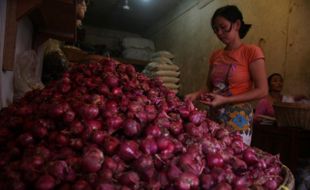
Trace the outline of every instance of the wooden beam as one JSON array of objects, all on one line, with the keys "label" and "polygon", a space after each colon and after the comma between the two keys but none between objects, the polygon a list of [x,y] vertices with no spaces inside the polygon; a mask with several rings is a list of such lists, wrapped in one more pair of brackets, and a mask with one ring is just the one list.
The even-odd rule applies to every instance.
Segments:
[{"label": "wooden beam", "polygon": [[16,16],[17,20],[19,20],[23,17],[27,15],[33,10],[38,7],[39,7],[42,2],[42,0],[17,0],[16,11]]},{"label": "wooden beam", "polygon": [[15,55],[16,37],[17,31],[16,9],[16,0],[8,0],[7,3],[6,17],[5,32],[4,42],[3,59],[3,63],[2,70],[7,71],[13,71],[14,67]]}]

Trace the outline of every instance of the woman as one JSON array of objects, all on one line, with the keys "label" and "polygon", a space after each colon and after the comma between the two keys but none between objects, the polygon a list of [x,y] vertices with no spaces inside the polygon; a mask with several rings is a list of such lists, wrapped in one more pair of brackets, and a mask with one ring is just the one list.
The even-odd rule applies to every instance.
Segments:
[{"label": "woman", "polygon": [[274,117],[275,115],[273,107],[273,103],[276,102],[287,102],[291,103],[296,101],[295,100],[293,96],[287,96],[282,94],[283,84],[283,80],[282,76],[278,73],[272,73],[268,78],[268,80],[269,94],[258,102],[256,106],[254,118],[254,123],[258,123],[263,121],[265,117],[264,116]]},{"label": "woman", "polygon": [[185,96],[185,100],[194,100],[198,98],[203,94],[207,94],[208,98],[201,102],[211,107],[211,117],[223,125],[232,129],[241,135],[245,143],[249,145],[251,141],[252,130],[253,110],[251,106],[250,101],[266,96],[268,92],[265,68],[264,56],[262,50],[258,47],[254,45],[249,45],[242,43],[241,39],[244,38],[251,26],[244,23],[242,14],[236,6],[232,5],[227,5],[216,10],[212,18],[211,23],[214,32],[220,41],[224,43],[225,47],[214,52],[211,56],[209,63],[209,72],[208,76],[207,89],[202,89]]}]

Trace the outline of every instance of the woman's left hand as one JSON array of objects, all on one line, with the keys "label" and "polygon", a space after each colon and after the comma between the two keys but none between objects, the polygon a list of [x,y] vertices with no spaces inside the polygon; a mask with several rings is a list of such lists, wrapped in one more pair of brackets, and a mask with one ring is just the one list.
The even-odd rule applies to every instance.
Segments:
[{"label": "woman's left hand", "polygon": [[214,107],[216,107],[224,104],[227,103],[227,97],[220,95],[212,93],[208,93],[209,98],[210,96],[210,101],[200,101],[201,103]]}]

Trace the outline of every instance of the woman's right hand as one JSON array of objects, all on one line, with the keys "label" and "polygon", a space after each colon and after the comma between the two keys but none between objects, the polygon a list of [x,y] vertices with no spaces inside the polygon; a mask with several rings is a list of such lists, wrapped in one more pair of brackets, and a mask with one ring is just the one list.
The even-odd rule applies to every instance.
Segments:
[{"label": "woman's right hand", "polygon": [[201,94],[202,93],[199,89],[199,91],[193,92],[189,94],[186,95],[184,99],[186,101],[193,101],[197,99]]}]

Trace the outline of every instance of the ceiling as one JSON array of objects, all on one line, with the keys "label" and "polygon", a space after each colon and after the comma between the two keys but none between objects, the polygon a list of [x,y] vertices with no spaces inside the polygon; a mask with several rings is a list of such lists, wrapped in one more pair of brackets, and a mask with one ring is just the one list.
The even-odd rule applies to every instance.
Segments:
[{"label": "ceiling", "polygon": [[163,16],[178,5],[182,0],[128,0],[128,4],[131,9],[127,10],[122,8],[125,3],[125,0],[90,0],[86,14],[83,22],[87,25],[109,29],[125,31],[140,34],[142,34]]}]

